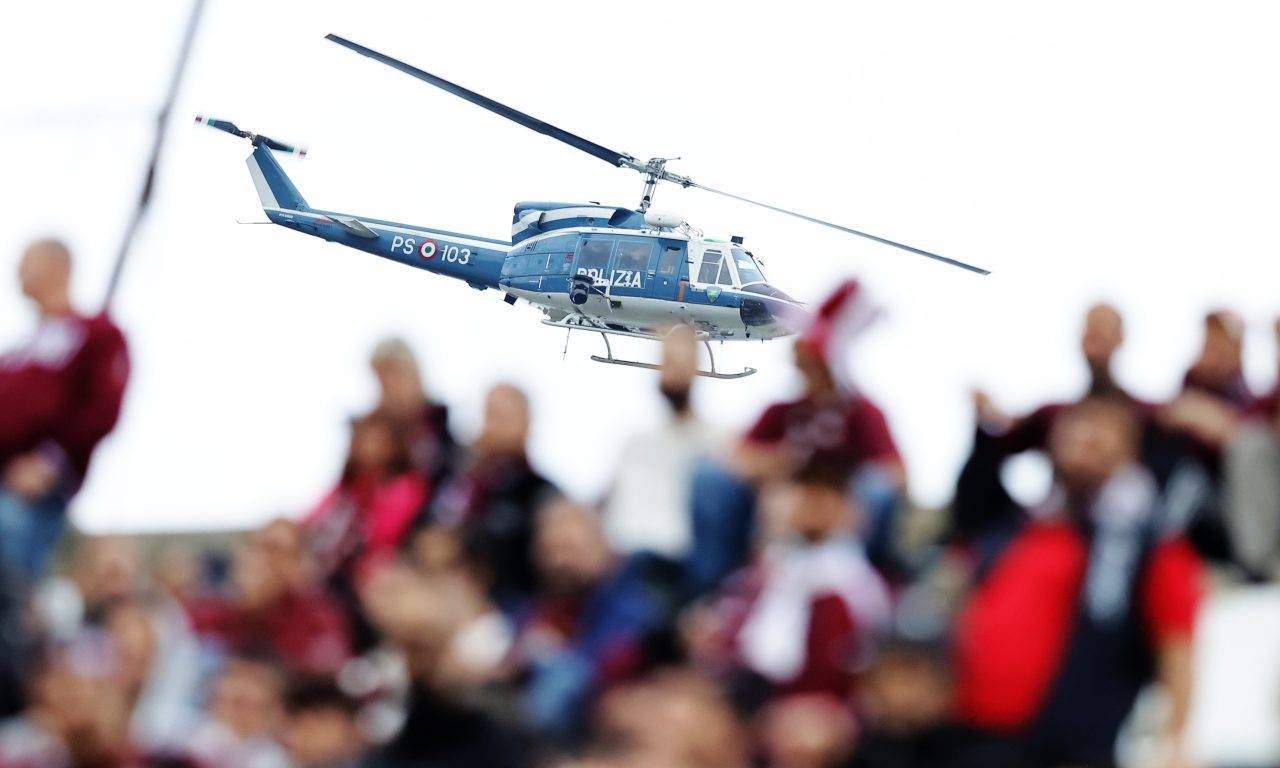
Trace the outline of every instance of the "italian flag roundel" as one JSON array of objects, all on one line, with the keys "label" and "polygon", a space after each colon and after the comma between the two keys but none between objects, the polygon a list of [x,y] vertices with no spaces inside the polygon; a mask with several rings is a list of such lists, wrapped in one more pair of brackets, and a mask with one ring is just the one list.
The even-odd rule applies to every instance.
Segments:
[{"label": "italian flag roundel", "polygon": [[422,243],[420,247],[420,254],[423,259],[428,260],[432,259],[437,252],[438,246],[436,242],[427,238]]}]

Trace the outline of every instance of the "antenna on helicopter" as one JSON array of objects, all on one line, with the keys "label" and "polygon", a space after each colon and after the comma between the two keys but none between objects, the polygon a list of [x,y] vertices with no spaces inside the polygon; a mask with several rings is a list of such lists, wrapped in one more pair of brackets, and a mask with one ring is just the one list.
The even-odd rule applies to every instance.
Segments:
[{"label": "antenna on helicopter", "polygon": [[413,66],[336,35],[328,33],[327,39],[360,54],[424,81],[434,86],[537,132],[555,139],[618,167],[629,168],[644,175],[645,181],[639,209],[642,213],[648,210],[658,183],[664,181],[674,183],[686,188],[692,187],[850,234],[983,275],[989,274],[989,270],[859,230],[717,189],[695,182],[692,178],[666,170],[666,162],[681,159],[656,157],[643,161],[628,153],[610,149]]}]

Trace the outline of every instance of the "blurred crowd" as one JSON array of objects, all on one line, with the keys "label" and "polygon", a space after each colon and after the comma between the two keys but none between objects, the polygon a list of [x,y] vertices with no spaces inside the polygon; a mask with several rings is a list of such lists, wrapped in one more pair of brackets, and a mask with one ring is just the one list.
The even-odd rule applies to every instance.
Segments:
[{"label": "blurred crowd", "polygon": [[[767,407],[743,435],[701,421],[693,407],[699,344],[693,330],[677,326],[666,335],[656,384],[666,405],[647,432],[631,437],[605,498],[584,501],[566,496],[528,458],[531,393],[500,383],[484,392],[483,427],[470,445],[454,440],[447,406],[431,398],[411,347],[395,338],[376,345],[369,362],[381,393],[374,409],[351,420],[348,456],[331,489],[313,507],[223,542],[151,544],[123,536],[70,537],[56,558],[67,511],[95,446],[114,426],[129,373],[125,340],[108,318],[77,315],[67,296],[72,257],[57,241],[41,241],[23,257],[20,283],[39,315],[34,335],[0,363],[0,768],[166,765],[257,768],[367,766],[578,766],[596,768],[912,768],[1112,766],[1119,735],[1141,691],[1155,689],[1166,699],[1148,765],[1194,766],[1184,747],[1197,619],[1214,579],[1257,583],[1275,578],[1280,547],[1280,407],[1250,391],[1242,373],[1243,322],[1228,311],[1206,316],[1201,351],[1171,403],[1144,403],[1111,377],[1111,361],[1125,337],[1119,311],[1099,304],[1085,316],[1080,346],[1091,382],[1078,399],[1012,415],[976,393],[973,443],[950,505],[926,526],[906,501],[906,470],[883,412],[847,378],[844,356],[868,312],[856,283],[840,285],[794,344],[802,395]],[[1033,506],[1018,503],[1001,480],[1006,461],[1029,450],[1044,453],[1053,467],[1052,490]]]}]

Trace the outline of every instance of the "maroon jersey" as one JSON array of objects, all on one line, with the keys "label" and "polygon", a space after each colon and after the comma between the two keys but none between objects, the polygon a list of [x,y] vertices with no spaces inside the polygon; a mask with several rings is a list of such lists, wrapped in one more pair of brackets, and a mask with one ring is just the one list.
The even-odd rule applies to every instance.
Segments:
[{"label": "maroon jersey", "polygon": [[851,475],[866,462],[901,463],[901,458],[883,413],[874,403],[860,396],[821,404],[805,399],[771,405],[746,435],[748,442],[765,445],[786,445],[802,453],[804,464],[824,464]]},{"label": "maroon jersey", "polygon": [[72,474],[70,486],[77,487],[85,475],[93,449],[115,426],[129,375],[129,362],[125,340],[119,329],[104,315],[93,317],[68,315],[42,318],[34,334],[25,344],[0,357],[0,468],[17,455],[37,449],[58,451]]}]

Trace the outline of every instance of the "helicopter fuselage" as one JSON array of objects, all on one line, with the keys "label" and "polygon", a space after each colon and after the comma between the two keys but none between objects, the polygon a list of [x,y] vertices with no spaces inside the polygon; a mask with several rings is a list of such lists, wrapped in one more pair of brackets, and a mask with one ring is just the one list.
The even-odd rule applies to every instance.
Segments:
[{"label": "helicopter fuselage", "polygon": [[803,306],[766,282],[755,257],[738,243],[704,239],[688,227],[653,226],[655,218],[627,208],[589,204],[532,202],[516,204],[511,242],[311,208],[292,187],[267,148],[258,146],[248,162],[267,216],[275,224],[467,283],[474,288],[500,290],[511,303],[520,298],[541,308],[550,323],[568,321],[587,329],[655,337],[674,323],[691,324],[703,338],[715,340],[765,340],[789,335]]}]

